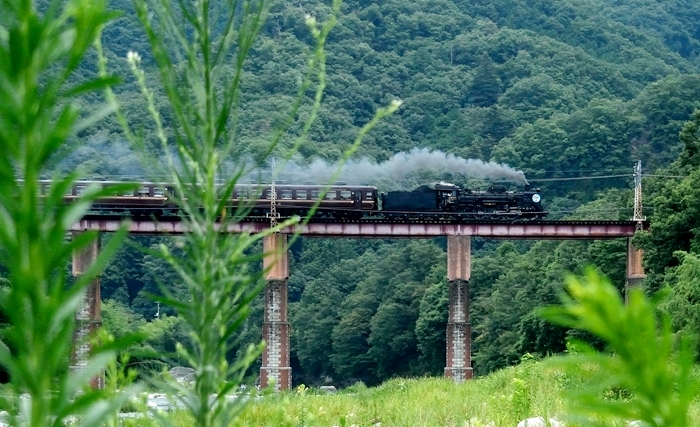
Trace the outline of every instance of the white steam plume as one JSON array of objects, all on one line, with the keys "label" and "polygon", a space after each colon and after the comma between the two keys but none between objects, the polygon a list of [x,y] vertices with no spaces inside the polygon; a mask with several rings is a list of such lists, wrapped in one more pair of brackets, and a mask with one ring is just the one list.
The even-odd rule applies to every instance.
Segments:
[{"label": "white steam plume", "polygon": [[[375,184],[380,181],[399,181],[415,175],[421,172],[429,172],[433,174],[442,174],[459,175],[470,178],[489,180],[506,181],[521,185],[527,183],[524,173],[507,165],[475,159],[466,159],[439,151],[432,151],[426,148],[415,148],[408,152],[399,152],[386,161],[378,163],[366,158],[355,160],[350,160],[346,163],[337,179],[352,184]],[[338,169],[338,164],[331,164],[319,159],[305,165],[293,160],[287,163],[279,174],[278,179],[282,179],[290,183],[312,182],[322,184],[330,181]]]}]

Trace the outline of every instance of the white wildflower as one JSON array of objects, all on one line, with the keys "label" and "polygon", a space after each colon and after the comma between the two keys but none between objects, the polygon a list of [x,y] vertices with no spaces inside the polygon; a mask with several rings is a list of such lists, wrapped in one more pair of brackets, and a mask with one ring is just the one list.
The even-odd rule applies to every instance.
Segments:
[{"label": "white wildflower", "polygon": [[129,51],[127,54],[127,59],[130,64],[134,65],[138,65],[141,61],[141,57],[138,53],[133,51]]}]

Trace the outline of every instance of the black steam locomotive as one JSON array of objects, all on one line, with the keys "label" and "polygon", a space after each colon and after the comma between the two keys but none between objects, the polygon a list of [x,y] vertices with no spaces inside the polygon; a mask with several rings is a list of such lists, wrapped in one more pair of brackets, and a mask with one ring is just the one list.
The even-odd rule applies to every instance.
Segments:
[{"label": "black steam locomotive", "polygon": [[[273,196],[271,184],[236,185],[230,197],[231,207],[245,202],[251,217],[265,217],[270,211],[273,197],[277,212],[284,217],[296,215],[305,216],[313,212],[315,217],[343,219],[378,218],[413,220],[432,219],[534,219],[544,217],[548,213],[542,208],[540,189],[530,190],[527,186],[524,192],[510,191],[499,185],[492,185],[485,191],[474,191],[446,183],[439,183],[432,187],[422,186],[413,191],[392,191],[380,194],[376,187],[351,185],[338,182],[328,188],[321,185],[302,185],[276,184]],[[134,216],[168,216],[177,214],[177,207],[172,200],[175,190],[171,183],[145,183],[134,190],[97,201],[90,210],[94,214],[102,215],[123,214]],[[65,198],[70,201],[80,196],[89,185],[109,186],[117,183],[104,181],[96,182],[80,181],[75,183]],[[48,191],[51,181],[42,181],[41,192]]]},{"label": "black steam locomotive", "polygon": [[464,189],[449,183],[438,183],[434,187],[422,186],[411,192],[401,191],[394,191],[382,194],[382,211],[386,217],[411,218],[435,217],[446,218],[497,219],[520,218],[539,218],[547,215],[541,204],[542,199],[539,188],[533,191],[527,186],[524,192],[508,191],[503,185],[492,185],[485,191],[475,191]]}]

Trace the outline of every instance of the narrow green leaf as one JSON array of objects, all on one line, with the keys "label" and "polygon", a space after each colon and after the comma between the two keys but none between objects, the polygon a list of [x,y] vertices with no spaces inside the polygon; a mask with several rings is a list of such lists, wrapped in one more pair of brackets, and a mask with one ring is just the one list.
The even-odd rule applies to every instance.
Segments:
[{"label": "narrow green leaf", "polygon": [[77,134],[89,128],[117,111],[117,106],[112,104],[107,104],[94,113],[90,115],[86,118],[77,122],[73,128],[73,132]]},{"label": "narrow green leaf", "polygon": [[104,76],[106,77],[101,77],[90,80],[73,88],[67,90],[62,96],[67,97],[73,97],[84,93],[93,91],[102,90],[107,87],[116,85],[120,83],[122,79],[117,76]]},{"label": "narrow green leaf", "polygon": [[118,231],[113,234],[107,245],[103,246],[99,254],[92,264],[76,281],[74,285],[76,288],[81,289],[85,287],[101,273],[106,265],[116,252],[126,236],[127,232],[127,227],[123,224]]}]

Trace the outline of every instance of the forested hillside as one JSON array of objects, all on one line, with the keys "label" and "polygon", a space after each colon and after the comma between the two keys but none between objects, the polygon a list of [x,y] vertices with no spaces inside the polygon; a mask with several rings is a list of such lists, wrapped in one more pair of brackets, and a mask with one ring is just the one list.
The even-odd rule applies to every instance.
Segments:
[{"label": "forested hillside", "polygon": [[[628,167],[630,159],[643,155],[650,165],[666,164],[678,155],[678,143],[668,143],[679,131],[678,121],[687,120],[697,96],[695,49],[699,41],[667,11],[665,33],[659,29],[657,2],[649,6],[649,20],[642,26],[639,14],[632,20],[619,5],[607,8],[594,2],[442,1],[391,2],[346,2],[328,46],[328,84],[323,111],[302,154],[334,160],[377,107],[396,97],[405,101],[400,113],[385,121],[365,141],[360,153],[381,161],[396,152],[418,147],[432,147],[468,157],[505,161],[535,177],[552,176],[596,165],[613,168]],[[310,37],[304,21],[305,13],[324,18],[330,11],[317,1],[290,2],[276,2],[248,63],[239,128],[241,149],[255,153],[263,149],[272,130],[284,119],[289,99],[296,93]],[[114,68],[128,77],[124,59],[129,49],[147,55],[148,48],[130,14],[108,28],[104,39]],[[123,99],[129,112],[143,108],[143,101],[132,85],[122,86]],[[683,9],[683,22],[700,14],[700,7],[692,3]],[[600,165],[600,149],[613,144],[617,147]],[[547,155],[523,152],[524,146],[546,149]],[[114,1],[114,7],[130,11],[130,1]],[[120,168],[103,165],[107,172],[120,173]],[[671,102],[673,109],[659,113]],[[676,9],[664,1],[664,9]],[[545,120],[533,130],[536,120]],[[116,126],[102,131],[116,132]],[[105,139],[102,132],[95,139]]]},{"label": "forested hillside", "polygon": [[[307,162],[318,157],[333,163],[379,107],[398,97],[404,106],[370,133],[357,154],[380,162],[401,151],[423,146],[468,158],[499,161],[524,171],[528,179],[542,188],[552,218],[629,219],[631,212],[630,176],[603,180],[541,181],[536,180],[629,174],[639,158],[647,169],[667,168],[692,146],[677,136],[700,100],[700,2],[681,0],[387,0],[383,1],[347,0],[328,44],[327,86],[322,111],[300,153]],[[441,374],[444,366],[447,301],[444,240],[427,241],[357,241],[301,240],[294,245],[289,293],[294,381],[345,384],[358,380],[373,384],[396,375]],[[504,242],[475,239],[471,297],[474,368],[479,374],[518,362],[524,353],[543,354],[562,351],[570,331],[551,326],[531,313],[535,307],[555,301],[564,274],[592,263],[623,287],[626,242]],[[274,5],[246,66],[238,125],[238,155],[258,156],[286,117],[302,76],[310,41],[305,15],[327,18],[330,8],[321,2],[279,0]],[[118,335],[142,327],[153,337],[133,351],[137,359],[165,361],[181,339],[176,313],[163,308],[155,320],[157,306],[146,294],[159,292],[156,279],[176,292],[180,285],[162,262],[126,245],[102,278],[104,325]],[[144,136],[148,155],[160,157],[152,123],[144,119],[146,105],[124,61],[128,51],[140,52],[152,87],[158,91],[148,47],[128,0],[114,0],[111,6],[125,15],[106,29],[104,41],[109,67],[126,80],[117,90],[127,117]],[[81,134],[79,155],[59,167],[68,170],[83,166],[86,174],[116,177],[148,174],[121,134],[115,117]],[[259,340],[262,320],[259,310],[247,321],[244,342]],[[284,144],[291,144],[309,110],[303,107]],[[697,158],[671,170],[676,175],[698,169]],[[132,238],[146,248],[164,239]],[[684,249],[681,244],[666,249],[665,256],[670,260],[674,249]],[[656,267],[662,284],[667,263]],[[171,113],[159,103],[167,127]],[[696,243],[691,237],[684,243],[688,251]],[[651,187],[661,193],[666,180]]]}]

